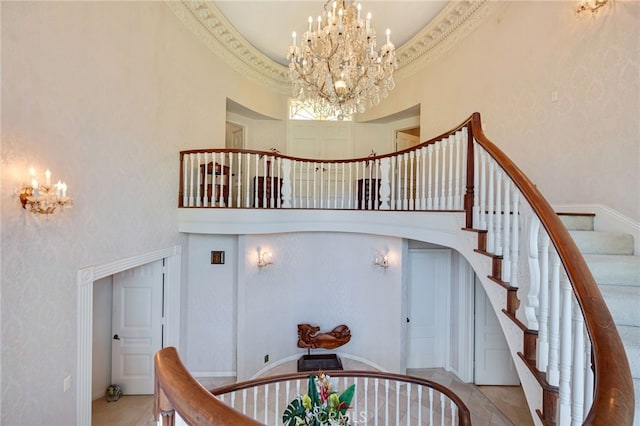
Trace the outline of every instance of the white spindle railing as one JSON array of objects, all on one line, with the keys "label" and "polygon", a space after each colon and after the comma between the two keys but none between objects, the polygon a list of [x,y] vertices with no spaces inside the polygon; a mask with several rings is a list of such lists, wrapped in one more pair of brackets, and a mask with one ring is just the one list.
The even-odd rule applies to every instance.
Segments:
[{"label": "white spindle railing", "polygon": [[285,157],[274,153],[222,150],[185,151],[181,155],[181,207],[286,208],[394,210],[462,210],[466,180],[466,143],[468,129],[464,127],[451,135],[429,144],[419,145],[409,150],[390,155],[353,160],[336,160],[326,161]]},{"label": "white spindle railing", "polygon": [[[468,419],[465,406],[459,398],[449,390],[429,381],[403,376],[380,373],[350,372],[332,372],[331,376],[338,380],[340,389],[345,389],[355,383],[355,393],[348,413],[352,424],[388,425],[465,425]],[[305,376],[293,374],[227,386],[211,391],[224,403],[250,417],[267,425],[282,425],[282,415],[289,403],[297,396],[307,393]]]},{"label": "white spindle railing", "polygon": [[[502,280],[512,287],[518,287],[517,276],[528,277],[527,281],[521,283],[526,290],[517,314],[528,329],[538,331],[536,350],[536,369],[546,374],[546,380],[550,385],[558,388],[557,423],[564,425],[581,425],[590,407],[594,384],[590,358],[585,355],[591,345],[589,336],[585,329],[583,316],[555,247],[551,245],[549,235],[534,212],[509,177],[482,147],[474,146],[474,180],[476,196],[472,213],[473,227],[487,232],[487,252],[503,257]],[[527,250],[519,261],[519,253],[521,249]]]}]

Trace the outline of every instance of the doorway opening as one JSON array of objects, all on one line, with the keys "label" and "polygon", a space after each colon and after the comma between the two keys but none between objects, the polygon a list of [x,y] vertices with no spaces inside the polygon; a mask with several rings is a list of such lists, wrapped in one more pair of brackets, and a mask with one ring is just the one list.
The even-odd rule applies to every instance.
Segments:
[{"label": "doorway opening", "polygon": [[93,325],[94,283],[109,276],[160,260],[165,259],[165,289],[163,301],[164,317],[164,339],[163,346],[173,346],[179,348],[180,314],[180,288],[181,246],[177,245],[167,248],[98,266],[92,266],[79,270],[77,276],[78,293],[77,298],[77,328],[78,338],[77,342],[76,401],[76,424],[91,424],[92,378],[93,362],[92,358],[93,340]]}]

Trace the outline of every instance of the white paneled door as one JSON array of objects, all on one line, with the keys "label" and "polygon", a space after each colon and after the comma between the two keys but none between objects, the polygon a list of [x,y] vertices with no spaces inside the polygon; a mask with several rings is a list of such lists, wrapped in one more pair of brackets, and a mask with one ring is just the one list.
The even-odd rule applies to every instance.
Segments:
[{"label": "white paneled door", "polygon": [[446,348],[450,325],[448,315],[451,262],[451,251],[436,249],[417,249],[409,251],[409,289],[407,336],[407,368],[437,368],[445,367]]},{"label": "white paneled door", "polygon": [[481,284],[476,281],[475,288],[475,358],[474,383],[480,385],[516,385],[520,384],[516,370],[505,338],[495,313]]},{"label": "white paneled door", "polygon": [[112,383],[120,385],[124,394],[154,394],[154,372],[153,361],[154,355],[162,346],[163,259],[113,275],[112,358]]}]

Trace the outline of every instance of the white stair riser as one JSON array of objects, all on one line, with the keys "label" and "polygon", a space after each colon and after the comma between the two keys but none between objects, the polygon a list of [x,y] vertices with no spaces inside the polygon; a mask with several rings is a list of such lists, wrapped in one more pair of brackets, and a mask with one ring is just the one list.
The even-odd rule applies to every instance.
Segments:
[{"label": "white stair riser", "polygon": [[622,325],[640,327],[640,310],[638,304],[640,300],[640,287],[603,286],[600,289],[604,297],[608,307],[613,316],[614,322],[618,325]]},{"label": "white stair riser", "polygon": [[604,255],[583,255],[596,281],[600,285],[612,285],[640,287],[640,256]]},{"label": "white stair riser", "polygon": [[601,232],[595,231],[569,231],[578,247],[583,254],[601,254],[624,255],[634,255],[634,241],[632,235],[621,233]]},{"label": "white stair riser", "polygon": [[559,217],[565,226],[569,230],[573,230],[594,231],[594,216],[588,215],[566,215],[558,214]]}]

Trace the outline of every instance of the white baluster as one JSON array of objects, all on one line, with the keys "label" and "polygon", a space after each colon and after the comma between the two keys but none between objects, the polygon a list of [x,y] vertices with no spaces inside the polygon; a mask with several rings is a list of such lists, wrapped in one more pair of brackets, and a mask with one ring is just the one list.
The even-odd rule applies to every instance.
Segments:
[{"label": "white baluster", "polygon": [[455,137],[453,134],[448,137],[449,155],[449,164],[448,177],[447,200],[446,207],[449,211],[453,209],[453,189],[454,185],[453,174],[454,169],[453,164],[454,154],[453,156],[454,150]]},{"label": "white baluster", "polygon": [[404,182],[402,206],[402,210],[408,210],[408,183],[409,185],[408,179],[409,157],[408,153],[403,153]]},{"label": "white baluster", "polygon": [[313,203],[313,208],[316,208],[317,204],[317,196],[316,192],[318,187],[317,177],[318,173],[318,167],[317,162],[313,162],[314,170],[315,171],[313,177],[313,199],[312,197]]},{"label": "white baluster", "polygon": [[548,324],[549,308],[549,239],[547,232],[543,229],[540,234],[539,256],[540,268],[540,294],[539,301],[540,305],[539,312],[539,327],[537,343],[537,353],[536,357],[537,367],[539,371],[546,372],[548,363],[549,349]]},{"label": "white baluster", "polygon": [[463,135],[463,131],[458,131],[455,135],[455,147],[456,151],[455,170],[455,183],[454,204],[453,208],[456,210],[462,210],[462,194],[465,192],[463,188],[461,179],[463,163],[462,165],[461,160],[461,152],[463,145],[462,137]]},{"label": "white baluster", "polygon": [[346,181],[345,167],[346,163],[342,161],[341,166],[342,170],[341,171],[342,180],[341,197],[341,209],[345,209],[345,179]]},{"label": "white baluster", "polygon": [[417,399],[418,413],[417,424],[420,425],[422,424],[422,400],[423,386],[419,385],[418,388],[418,401]]},{"label": "white baluster", "polygon": [[408,210],[415,210],[414,181],[414,167],[415,151],[411,151],[409,154],[410,161],[409,159],[409,191],[408,193],[409,201]]},{"label": "white baluster", "polygon": [[[270,155],[270,164],[273,165],[273,169],[271,169],[270,173],[267,173],[268,177],[265,181],[265,183],[267,179],[271,181],[271,187],[270,185],[271,190],[269,191],[268,198],[268,208],[272,208],[276,207],[275,192],[279,190],[279,188],[276,188],[276,173],[277,165],[275,161],[275,157]],[[265,184],[268,185],[268,183]]]},{"label": "white baluster", "polygon": [[251,207],[251,190],[250,177],[251,173],[250,170],[252,154],[248,153],[245,153],[245,168],[246,172],[245,181],[245,207]]},{"label": "white baluster", "polygon": [[593,371],[591,367],[591,345],[590,341],[589,336],[585,329],[583,333],[586,337],[585,351],[585,355],[584,384],[584,417],[588,413],[591,407],[593,402],[594,384],[594,376]]},{"label": "white baluster", "polygon": [[560,327],[560,283],[559,279],[560,271],[560,260],[554,247],[550,249],[550,260],[551,278],[549,286],[549,359],[547,371],[547,380],[550,385],[554,386],[558,386],[559,382]]},{"label": "white baluster", "polygon": [[182,157],[182,170],[183,174],[182,185],[182,207],[189,207],[188,200],[188,193],[187,189],[189,162],[189,155],[185,153]]},{"label": "white baluster", "polygon": [[[212,175],[214,179],[215,183],[212,189],[216,194],[216,197],[218,197],[220,204],[220,206],[225,207],[227,206],[227,202],[223,185],[226,183],[225,168],[225,153],[220,152],[220,175],[217,174],[217,168],[214,162],[213,169],[214,171]],[[219,196],[217,189],[219,184]]]},{"label": "white baluster", "polygon": [[327,208],[331,208],[331,183],[332,163],[328,161],[327,166],[326,180],[327,182]]},{"label": "white baluster", "polygon": [[352,194],[353,194],[353,184],[352,167],[353,163],[349,161],[349,178],[348,183],[349,181],[348,200],[348,208],[352,208],[352,202],[354,198]]},{"label": "white baluster", "polygon": [[487,191],[486,178],[486,160],[487,154],[483,149],[479,148],[480,150],[480,175],[479,179],[480,191],[479,217],[480,229],[487,230],[486,205],[486,195]]},{"label": "white baluster", "polygon": [[[233,195],[234,191],[233,178],[235,171],[233,165],[233,158],[234,152],[227,153],[228,159],[228,168],[226,177],[221,176],[222,181],[221,184],[224,185],[228,185],[228,197],[226,200],[227,206],[230,207],[233,205]],[[221,172],[224,176],[224,170],[221,170]],[[224,190],[222,187],[221,190],[224,194]]]},{"label": "white baluster", "polygon": [[389,203],[390,187],[390,168],[391,164],[390,157],[385,157],[380,160],[381,176],[380,201],[381,202],[380,209],[384,210],[388,210],[390,207]]},{"label": "white baluster", "polygon": [[411,383],[407,382],[408,383],[405,383],[406,388],[407,406],[405,415],[407,419],[407,426],[410,426],[411,416],[411,411],[410,409],[412,404],[411,403]]},{"label": "white baluster", "polygon": [[439,186],[439,156],[440,144],[441,143],[437,142],[433,144],[434,148],[434,191],[433,204],[433,208],[437,210],[440,209]]},{"label": "white baluster", "polygon": [[378,159],[374,160],[375,168],[375,192],[374,203],[375,207],[374,208],[375,210],[379,210],[380,202],[380,184],[379,175],[380,165],[380,161],[381,160]]},{"label": "white baluster", "polygon": [[488,195],[487,206],[488,210],[487,217],[487,251],[490,253],[495,253],[495,236],[494,221],[495,217],[494,194],[495,161],[490,157],[488,157],[489,165],[489,169],[488,176],[489,180],[488,185]]},{"label": "white baluster", "polygon": [[428,390],[429,396],[429,425],[433,425],[434,423],[434,415],[433,404],[434,400],[433,395],[433,388],[429,388],[429,392]]},{"label": "white baluster", "polygon": [[[203,183],[202,181],[203,194],[201,194],[202,198],[202,204],[205,208],[210,206],[208,194],[208,183],[209,185],[208,178],[209,175],[208,170],[208,163],[209,163],[208,159],[209,153],[204,151],[203,156],[203,164],[204,170],[203,168],[204,173],[202,175]],[[214,187],[212,181],[212,190]],[[198,196],[198,200],[201,198]],[[212,180],[213,182],[213,177]]]},{"label": "white baluster", "polygon": [[472,215],[473,227],[477,229],[481,229],[480,210],[480,166],[481,168],[480,161],[479,146],[474,143],[472,155],[474,156],[474,169],[473,167],[474,175],[474,191],[473,202]]},{"label": "white baluster", "polygon": [[282,207],[287,208],[292,207],[291,200],[292,196],[291,183],[292,182],[291,175],[291,160],[289,159],[283,158],[282,161],[283,176],[282,185],[282,195],[281,193],[282,201]]},{"label": "white baluster", "polygon": [[389,425],[389,379],[385,380],[385,425]]},{"label": "white baluster", "polygon": [[279,209],[282,204],[282,191],[281,184],[282,180],[281,159],[278,157],[273,157],[274,161],[275,169],[277,172],[277,177],[273,183],[272,181],[272,193],[275,198],[276,205]]},{"label": "white baluster", "polygon": [[258,197],[259,189],[258,191],[259,180],[258,182],[259,170],[259,158],[256,154],[255,159],[255,164],[254,185],[254,208],[258,208],[259,204]]},{"label": "white baluster", "polygon": [[535,214],[531,214],[529,219],[528,248],[529,272],[530,280],[529,291],[527,297],[527,301],[525,305],[525,315],[528,328],[532,330],[538,330],[537,310],[539,306],[540,272],[538,258],[538,237],[540,225],[538,218]]},{"label": "white baluster", "polygon": [[571,392],[572,342],[572,290],[566,275],[562,272],[561,277],[560,287],[562,295],[561,299],[562,309],[560,320],[561,322],[560,357],[559,407],[558,413],[560,425],[568,425],[571,421]]},{"label": "white baluster", "polygon": [[514,185],[513,201],[511,229],[511,264],[510,283],[512,287],[518,287],[518,279],[517,275],[518,271],[519,249],[519,192]]},{"label": "white baluster", "polygon": [[268,408],[269,406],[268,402],[269,390],[269,386],[268,384],[264,386],[264,423],[267,424],[268,422],[268,416],[269,412]]},{"label": "white baluster", "polygon": [[573,371],[571,385],[571,394],[572,406],[571,410],[572,420],[572,426],[579,426],[583,424],[584,410],[584,396],[585,360],[584,356],[585,352],[584,343],[584,325],[582,313],[575,298],[572,298],[573,303]]},{"label": "white baluster", "polygon": [[441,169],[442,173],[441,177],[440,196],[440,201],[438,209],[442,210],[446,209],[446,167],[447,139],[443,139],[437,143],[441,145],[442,156]]},{"label": "white baluster", "polygon": [[504,223],[503,230],[504,228],[503,240],[502,281],[505,282],[510,283],[511,277],[511,252],[510,248],[511,228],[511,181],[509,177],[505,175],[504,186],[504,196],[503,209]]},{"label": "white baluster", "polygon": [[499,166],[498,166],[496,170],[495,195],[495,208],[496,212],[495,217],[495,254],[501,257],[503,253],[502,226],[502,219],[503,215],[502,206],[502,201],[501,197],[502,193],[502,180],[503,174]]},{"label": "white baluster", "polygon": [[390,209],[395,211],[396,207],[396,201],[395,197],[397,184],[396,170],[397,156],[393,156],[391,163],[390,192]]},{"label": "white baluster", "polygon": [[428,154],[428,180],[427,203],[427,209],[432,211],[433,207],[433,198],[432,194],[433,188],[433,173],[432,175],[433,167],[433,155],[434,145],[430,144],[427,148]]},{"label": "white baluster", "polygon": [[[379,408],[379,398],[378,394],[379,392],[378,388],[379,384],[379,379],[375,377],[374,382],[374,405],[375,419],[374,426],[378,426]],[[357,422],[360,419],[356,419]]]},{"label": "white baluster", "polygon": [[445,397],[443,393],[440,393],[440,413],[441,415],[440,424],[443,425],[445,424],[445,410],[446,404]]},{"label": "white baluster", "polygon": [[236,202],[237,207],[242,207],[242,180],[243,172],[242,155],[239,151],[236,154],[238,170],[237,171],[237,176],[236,180],[237,182],[236,191],[237,195]]},{"label": "white baluster", "polygon": [[[310,180],[311,180],[310,176],[310,172],[311,162],[306,162],[307,167],[306,182],[306,208],[309,208],[311,195],[310,188]],[[315,187],[315,176],[314,178],[314,189]],[[315,188],[314,190],[314,196],[315,194]],[[315,205],[315,200],[314,203]]]},{"label": "white baluster", "polygon": [[426,194],[426,175],[427,171],[426,158],[426,147],[423,146],[420,150],[418,154],[420,157],[420,176],[421,180],[420,184],[419,207],[421,210],[425,210],[427,201]]},{"label": "white baluster", "polygon": [[189,207],[193,207],[195,205],[194,188],[194,176],[195,170],[195,154],[189,154],[190,160],[190,175],[189,196]]},{"label": "white baluster", "polygon": [[[197,152],[196,157],[196,168],[195,170],[197,171],[196,178],[196,196],[195,200],[196,204],[197,207],[201,206],[201,187],[202,173],[200,173],[201,167],[201,162],[202,154]],[[205,176],[206,174],[206,169],[205,171]]]}]

